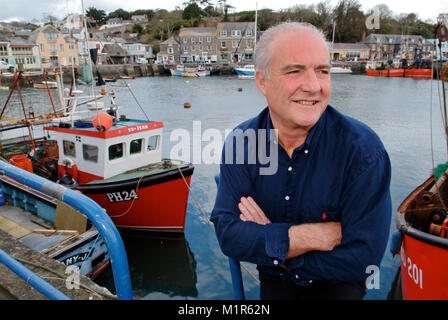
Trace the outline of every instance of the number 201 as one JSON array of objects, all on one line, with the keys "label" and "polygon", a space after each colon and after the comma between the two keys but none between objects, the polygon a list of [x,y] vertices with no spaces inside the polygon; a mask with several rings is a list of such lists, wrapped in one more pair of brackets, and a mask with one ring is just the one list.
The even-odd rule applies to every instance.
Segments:
[{"label": "number 201", "polygon": [[408,268],[408,274],[411,279],[413,279],[414,283],[417,285],[419,285],[420,289],[423,289],[423,282],[422,273],[422,269],[419,269],[417,265],[412,263],[411,259],[408,256],[407,260]]}]

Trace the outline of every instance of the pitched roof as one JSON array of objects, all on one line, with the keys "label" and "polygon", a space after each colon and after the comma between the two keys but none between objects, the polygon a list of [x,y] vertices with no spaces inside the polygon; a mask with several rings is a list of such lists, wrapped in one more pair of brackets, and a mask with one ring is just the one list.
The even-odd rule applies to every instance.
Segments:
[{"label": "pitched roof", "polygon": [[179,36],[216,36],[216,28],[212,27],[192,27],[190,28],[181,28],[179,34]]},{"label": "pitched roof", "polygon": [[219,35],[222,30],[226,30],[228,35],[230,35],[231,31],[234,30],[241,30],[241,32],[243,32],[247,30],[252,30],[252,32],[255,28],[255,22],[219,22],[217,26],[217,32]]},{"label": "pitched roof", "polygon": [[[366,44],[362,43],[334,43],[332,47],[332,50],[369,50],[369,48]],[[331,43],[330,46],[331,48]]]}]

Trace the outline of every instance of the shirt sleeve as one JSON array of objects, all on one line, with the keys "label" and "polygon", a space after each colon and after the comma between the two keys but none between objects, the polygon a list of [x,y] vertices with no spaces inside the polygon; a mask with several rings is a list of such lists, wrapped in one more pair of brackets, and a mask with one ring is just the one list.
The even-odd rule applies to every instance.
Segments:
[{"label": "shirt sleeve", "polygon": [[238,205],[242,196],[254,196],[254,188],[251,176],[251,170],[256,170],[256,165],[244,164],[224,164],[225,148],[223,148],[222,163],[220,166],[220,176],[217,195],[214,208],[211,215],[211,221],[214,223],[218,241],[224,254],[242,261],[246,261],[262,265],[275,266],[284,264],[286,253],[289,248],[289,241],[288,230],[291,224],[287,223],[273,223],[265,225],[261,225],[248,221],[243,221],[239,218],[240,212]]},{"label": "shirt sleeve", "polygon": [[364,281],[371,273],[367,267],[372,265],[379,267],[387,245],[391,219],[391,200],[389,191],[391,174],[390,160],[385,150],[381,150],[365,167],[357,166],[349,180],[340,200],[342,235],[341,244],[337,246],[331,251],[326,252],[320,251],[314,251],[304,254],[303,264],[294,270],[290,270],[302,279],[328,281]]}]

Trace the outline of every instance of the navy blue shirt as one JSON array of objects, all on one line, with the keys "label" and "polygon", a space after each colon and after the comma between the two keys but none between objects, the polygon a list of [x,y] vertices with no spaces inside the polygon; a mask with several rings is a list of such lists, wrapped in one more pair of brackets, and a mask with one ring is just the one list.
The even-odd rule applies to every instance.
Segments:
[{"label": "navy blue shirt", "polygon": [[[320,119],[309,132],[304,144],[296,148],[290,158],[269,129],[273,129],[268,107],[256,117],[244,122],[233,130],[238,133],[229,135],[223,149],[217,197],[211,217],[215,227],[219,243],[224,254],[242,261],[256,263],[259,270],[290,280],[299,285],[306,285],[312,280],[335,282],[363,282],[371,273],[366,270],[369,265],[379,266],[387,244],[391,219],[391,208],[390,187],[391,169],[389,157],[379,137],[368,127],[359,121],[342,114],[328,105]],[[291,259],[285,259],[289,246],[288,229],[294,224],[340,221],[342,229],[342,242],[331,251],[312,251]],[[264,143],[267,151],[271,145],[278,153],[278,165],[275,174],[260,174],[260,169],[267,167],[266,160],[259,157],[260,144],[254,149],[246,135],[244,146],[244,162],[238,161],[238,145],[234,139],[249,130],[267,129],[267,139],[257,138],[257,143]],[[238,205],[242,196],[251,196],[264,212],[272,223],[264,225],[240,220]],[[250,159],[256,154],[256,162]],[[230,150],[234,154],[225,156]]]}]

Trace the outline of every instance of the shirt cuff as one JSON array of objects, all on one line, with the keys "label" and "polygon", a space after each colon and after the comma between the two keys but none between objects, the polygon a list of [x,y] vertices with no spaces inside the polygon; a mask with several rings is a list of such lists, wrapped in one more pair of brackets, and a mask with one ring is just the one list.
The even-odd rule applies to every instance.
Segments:
[{"label": "shirt cuff", "polygon": [[273,223],[266,225],[265,236],[265,248],[267,256],[280,260],[277,262],[282,265],[285,263],[286,258],[286,254],[289,248],[289,238],[288,231],[291,226],[291,223]]}]

